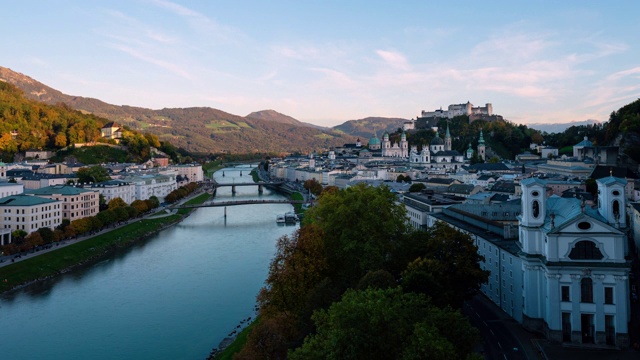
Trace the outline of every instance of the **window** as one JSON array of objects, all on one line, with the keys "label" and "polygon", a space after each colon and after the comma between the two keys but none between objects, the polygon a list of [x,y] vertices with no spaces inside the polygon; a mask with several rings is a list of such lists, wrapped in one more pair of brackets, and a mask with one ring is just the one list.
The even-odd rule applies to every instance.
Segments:
[{"label": "window", "polygon": [[593,283],[591,278],[583,278],[581,281],[581,302],[586,303],[592,303],[593,301]]},{"label": "window", "polygon": [[574,246],[569,255],[569,258],[573,260],[599,260],[603,259],[603,255],[594,242],[585,240],[581,241],[578,241]]},{"label": "window", "polygon": [[537,200],[534,200],[532,206],[532,214],[534,218],[538,218],[540,214],[539,203]]},{"label": "window", "polygon": [[607,304],[614,304],[613,299],[613,287],[604,287],[604,303]]},{"label": "window", "polygon": [[569,302],[570,300],[570,287],[568,286],[561,286],[561,301],[565,302]]}]

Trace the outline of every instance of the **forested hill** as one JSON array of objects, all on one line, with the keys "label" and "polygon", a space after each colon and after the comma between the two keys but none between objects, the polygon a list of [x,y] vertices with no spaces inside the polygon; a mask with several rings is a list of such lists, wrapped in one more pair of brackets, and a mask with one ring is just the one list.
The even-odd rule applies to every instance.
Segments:
[{"label": "forested hill", "polygon": [[[112,105],[96,99],[66,95],[29,77],[0,66],[0,79],[15,85],[24,91],[27,97],[50,104],[64,103],[72,108],[117,122],[134,129],[158,135],[159,139],[168,141],[177,146],[193,152],[212,153],[296,152],[306,152],[320,150],[355,142],[355,137],[342,132],[324,128],[314,127],[291,118],[288,122],[273,121],[275,115],[262,112],[251,114],[255,117],[243,117],[227,113],[223,111],[207,107],[179,108],[169,108],[154,110],[137,107]],[[286,115],[279,114],[278,119],[283,119]],[[271,117],[266,120],[262,117]]]},{"label": "forested hill", "polygon": [[[25,98],[23,91],[11,84],[0,81],[0,153],[3,161],[13,161],[14,154],[32,149],[44,149],[59,150],[75,143],[102,141],[100,130],[109,120],[75,110],[64,104],[56,105],[51,105]],[[163,147],[158,138],[150,134],[144,134],[124,128],[122,142],[129,146],[129,160],[143,160],[148,159],[150,146]],[[170,144],[165,144],[171,148]]]}]

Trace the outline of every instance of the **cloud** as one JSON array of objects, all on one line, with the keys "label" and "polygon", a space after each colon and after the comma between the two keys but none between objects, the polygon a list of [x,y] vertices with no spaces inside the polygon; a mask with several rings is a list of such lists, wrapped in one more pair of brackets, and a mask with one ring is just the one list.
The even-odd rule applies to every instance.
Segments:
[{"label": "cloud", "polygon": [[376,50],[376,54],[381,58],[392,68],[405,71],[410,70],[410,66],[407,60],[401,53],[392,51]]},{"label": "cloud", "polygon": [[247,36],[237,29],[217,23],[209,17],[191,9],[176,3],[164,0],[149,0],[150,2],[158,7],[165,9],[176,15],[186,18],[193,29],[209,37],[214,37],[225,42],[238,43],[245,42],[248,40]]},{"label": "cloud", "polygon": [[147,55],[140,52],[127,46],[115,44],[110,47],[125,53],[135,58],[154,65],[169,71],[186,79],[192,80],[192,76],[183,68],[176,64],[165,61],[152,56]]}]

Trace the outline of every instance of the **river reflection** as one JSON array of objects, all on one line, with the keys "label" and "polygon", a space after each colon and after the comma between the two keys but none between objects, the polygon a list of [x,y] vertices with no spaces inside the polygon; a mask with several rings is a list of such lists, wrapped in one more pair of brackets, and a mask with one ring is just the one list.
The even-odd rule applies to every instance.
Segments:
[{"label": "river reflection", "polygon": [[[275,221],[276,214],[292,211],[291,204],[260,204],[228,207],[226,220],[223,208],[200,208],[183,222],[155,236],[90,267],[21,289],[0,298],[0,359],[202,359],[245,318],[253,315],[255,297],[267,274],[269,262],[274,253],[276,239],[292,232],[297,228],[278,226]],[[260,196],[256,187],[238,187],[236,196],[232,196],[229,187],[218,190],[217,200],[248,199],[277,199],[282,197],[266,189]],[[220,171],[215,174],[220,182],[250,182],[249,169],[244,168],[242,175],[227,168],[223,179]]]}]

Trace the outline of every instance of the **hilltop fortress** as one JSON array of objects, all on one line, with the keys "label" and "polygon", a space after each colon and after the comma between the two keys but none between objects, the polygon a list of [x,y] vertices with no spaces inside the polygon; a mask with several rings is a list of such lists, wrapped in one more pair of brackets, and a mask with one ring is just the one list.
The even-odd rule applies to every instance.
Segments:
[{"label": "hilltop fortress", "polygon": [[434,111],[421,111],[421,115],[416,120],[416,128],[428,128],[437,126],[437,122],[441,119],[445,118],[450,119],[454,117],[464,115],[469,116],[469,122],[480,120],[488,121],[503,120],[502,116],[493,114],[493,107],[491,103],[486,103],[484,107],[479,106],[475,107],[468,101],[467,103],[459,104],[453,104],[449,105],[447,111],[441,108]]}]

